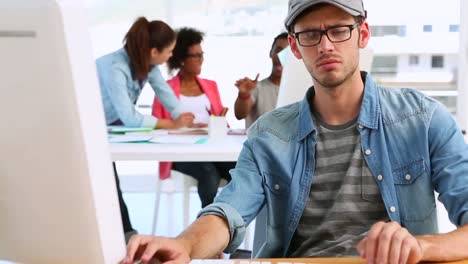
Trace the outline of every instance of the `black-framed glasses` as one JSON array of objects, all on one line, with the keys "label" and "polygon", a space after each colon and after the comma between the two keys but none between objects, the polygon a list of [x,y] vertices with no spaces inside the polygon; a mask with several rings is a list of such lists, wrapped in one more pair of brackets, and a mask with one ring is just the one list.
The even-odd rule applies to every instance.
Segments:
[{"label": "black-framed glasses", "polygon": [[204,53],[194,53],[192,54],[187,54],[186,56],[187,58],[202,59],[204,58]]},{"label": "black-framed glasses", "polygon": [[322,30],[307,30],[299,32],[293,33],[299,44],[300,45],[306,47],[316,46],[321,42],[323,35],[326,35],[330,42],[335,43],[343,42],[349,40],[352,36],[352,32],[354,28],[362,22],[357,22],[351,25],[345,25],[335,26]]}]

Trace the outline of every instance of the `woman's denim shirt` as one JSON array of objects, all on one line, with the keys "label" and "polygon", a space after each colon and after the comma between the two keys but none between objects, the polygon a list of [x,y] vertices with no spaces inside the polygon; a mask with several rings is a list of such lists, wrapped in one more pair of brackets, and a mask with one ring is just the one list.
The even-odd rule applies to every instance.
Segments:
[{"label": "woman's denim shirt", "polygon": [[[445,205],[451,221],[458,226],[468,223],[468,149],[463,136],[449,112],[438,102],[413,89],[384,88],[377,86],[369,76],[363,73],[365,80],[365,89],[358,122],[362,152],[370,170],[379,188],[390,219],[407,228],[413,235],[438,233],[437,225],[435,195],[434,191],[439,193],[438,199]],[[264,115],[254,124],[250,130],[235,169],[231,170],[232,180],[216,198],[214,203],[201,211],[199,215],[214,214],[226,217],[230,230],[230,241],[225,251],[232,252],[243,242],[246,225],[251,222],[264,205],[267,209],[267,238],[256,257],[285,257],[288,247],[302,214],[309,196],[315,168],[315,150],[317,131],[313,124],[308,101],[305,100],[280,108]]]},{"label": "woman's denim shirt", "polygon": [[172,89],[168,86],[161,73],[158,66],[152,66],[147,79],[141,81],[133,79],[132,69],[131,69],[129,57],[123,48],[101,57],[96,60],[97,69],[99,81],[105,113],[106,123],[109,125],[119,120],[126,126],[133,127],[155,127],[158,119],[151,115],[143,115],[134,108],[143,87],[148,82],[166,109],[168,109],[174,119],[178,117],[180,113],[177,109],[179,102]]}]

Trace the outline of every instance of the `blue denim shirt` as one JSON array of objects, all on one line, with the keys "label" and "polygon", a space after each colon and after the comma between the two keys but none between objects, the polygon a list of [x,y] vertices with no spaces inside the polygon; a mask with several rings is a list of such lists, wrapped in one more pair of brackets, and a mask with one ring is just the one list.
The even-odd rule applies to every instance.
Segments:
[{"label": "blue denim shirt", "polygon": [[142,81],[134,80],[132,75],[132,71],[129,58],[124,48],[101,57],[96,60],[97,69],[99,81],[105,113],[106,123],[109,125],[119,120],[126,126],[133,127],[154,127],[157,123],[157,118],[151,115],[144,115],[140,113],[135,109],[135,105],[138,98],[144,85],[149,82],[155,93],[166,109],[168,109],[174,119],[178,117],[180,113],[178,109],[179,100],[163,78],[158,66],[153,66],[148,75],[148,79]]},{"label": "blue denim shirt", "polygon": [[[377,86],[368,74],[365,80],[365,89],[358,122],[362,151],[370,170],[378,185],[390,219],[398,222],[415,235],[437,233],[436,207],[434,190],[439,193],[438,199],[445,205],[451,221],[458,226],[468,223],[468,148],[460,131],[450,113],[438,102],[413,89],[390,89]],[[315,168],[315,149],[317,133],[313,123],[308,101],[303,101],[277,109],[262,116],[251,128],[235,169],[231,170],[232,180],[216,198],[214,203],[201,211],[199,215],[214,214],[226,217],[230,230],[230,242],[224,252],[232,252],[242,243],[245,233],[245,228],[254,218],[264,205],[267,209],[267,240],[258,252],[257,257],[285,257],[292,237],[296,229],[308,199]]]}]

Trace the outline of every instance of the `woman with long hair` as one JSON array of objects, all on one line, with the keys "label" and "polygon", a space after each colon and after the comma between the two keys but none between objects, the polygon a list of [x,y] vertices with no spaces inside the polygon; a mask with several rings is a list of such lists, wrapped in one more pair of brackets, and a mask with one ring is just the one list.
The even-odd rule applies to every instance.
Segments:
[{"label": "woman with long hair", "polygon": [[[158,66],[166,62],[172,55],[172,51],[176,42],[176,34],[171,27],[161,21],[148,21],[145,17],[140,17],[133,24],[125,36],[124,41],[124,47],[116,51],[98,58],[96,63],[107,125],[122,125],[130,127],[177,128],[192,125],[194,116],[190,113],[180,113],[179,108],[179,101],[172,90],[165,81]],[[154,89],[155,95],[168,110],[171,118],[158,119],[151,115],[144,115],[135,110],[135,105],[146,82]],[[115,164],[113,165],[124,232],[127,241],[136,232],[133,228],[130,221],[127,207],[123,199]]]},{"label": "woman with long hair", "polygon": [[[192,125],[193,117],[191,113],[180,114],[178,100],[174,93],[165,81],[158,66],[164,63],[171,57],[176,41],[176,33],[165,23],[161,21],[148,21],[145,17],[140,17],[134,22],[124,39],[124,48],[98,58],[96,62],[104,107],[107,125],[123,125],[131,127],[176,128]],[[174,120],[168,119],[158,119],[151,115],[143,115],[134,108],[142,89],[148,82],[154,91],[155,95],[168,110]]]}]

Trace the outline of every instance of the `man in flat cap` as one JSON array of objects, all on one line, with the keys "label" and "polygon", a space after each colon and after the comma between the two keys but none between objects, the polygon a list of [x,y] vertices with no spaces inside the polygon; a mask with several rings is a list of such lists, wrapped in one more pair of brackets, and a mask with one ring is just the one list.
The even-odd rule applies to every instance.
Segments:
[{"label": "man in flat cap", "polygon": [[[362,0],[290,0],[285,25],[289,33],[288,39],[294,56],[303,61],[314,82],[302,101],[275,110],[262,116],[251,128],[235,169],[231,170],[232,180],[217,197],[214,203],[201,211],[197,220],[185,231],[175,239],[146,236],[135,236],[129,241],[127,263],[140,258],[145,261],[154,258],[164,261],[188,262],[191,258],[210,258],[222,252],[232,252],[243,242],[246,227],[264,206],[267,210],[267,238],[256,257],[326,257],[361,256],[369,263],[416,263],[420,261],[447,261],[468,259],[468,149],[461,132],[448,111],[438,102],[413,89],[390,89],[379,87],[367,73],[359,71],[359,48],[366,48],[370,35]],[[446,206],[451,221],[458,227],[454,232],[438,235],[434,190],[439,193],[438,199]]]}]

